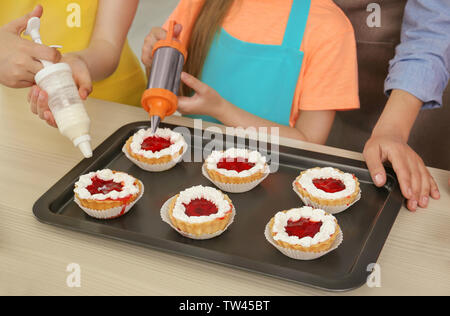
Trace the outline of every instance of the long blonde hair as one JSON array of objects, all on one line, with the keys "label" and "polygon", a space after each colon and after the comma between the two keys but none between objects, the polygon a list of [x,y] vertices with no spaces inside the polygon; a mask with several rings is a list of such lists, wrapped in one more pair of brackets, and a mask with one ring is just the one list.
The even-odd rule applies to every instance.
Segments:
[{"label": "long blonde hair", "polygon": [[[184,71],[198,78],[201,78],[201,73],[213,40],[217,32],[221,27],[226,16],[235,0],[206,0],[197,19],[193,28],[188,47],[188,58],[184,67]],[[182,84],[182,94],[187,96],[192,94],[192,89]]]}]

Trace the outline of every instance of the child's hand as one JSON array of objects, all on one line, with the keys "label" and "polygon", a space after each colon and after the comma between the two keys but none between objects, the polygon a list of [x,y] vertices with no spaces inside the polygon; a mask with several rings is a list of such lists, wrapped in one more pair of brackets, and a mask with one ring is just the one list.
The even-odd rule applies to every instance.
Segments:
[{"label": "child's hand", "polygon": [[[83,59],[74,53],[65,54],[60,61],[69,64],[72,70],[75,83],[76,83],[81,99],[85,100],[92,91],[92,84],[90,74],[87,66]],[[48,97],[47,93],[35,85],[30,90],[28,97],[28,101],[31,106],[31,111],[45,121],[51,126],[56,128],[57,125],[48,105]]]},{"label": "child's hand", "polygon": [[40,59],[54,62],[58,62],[61,57],[60,53],[56,49],[31,42],[30,40],[23,39],[19,36],[26,28],[28,20],[32,17],[40,17],[43,11],[42,6],[36,6],[32,12],[7,24],[0,28],[0,83],[9,87],[18,88],[29,87],[33,85],[35,74],[42,69],[42,64],[37,60]]},{"label": "child's hand", "polygon": [[[160,27],[154,27],[148,35],[146,36],[142,50],[142,61],[148,70],[152,63],[152,53],[154,46],[157,42],[166,38],[167,31]],[[176,24],[174,28],[174,36],[176,40],[180,34],[182,30],[182,26],[180,24]]]},{"label": "child's hand", "polygon": [[427,169],[422,159],[403,140],[392,135],[373,135],[366,144],[364,151],[364,156],[374,182],[379,188],[386,183],[386,173],[382,163],[387,160],[391,162],[393,168],[397,175],[400,185],[402,193],[407,199],[407,206],[410,211],[416,211],[418,206],[424,208],[428,207],[429,195],[434,199],[439,199],[440,195],[438,187],[433,178]]},{"label": "child's hand", "polygon": [[207,115],[217,119],[225,109],[223,109],[227,106],[228,102],[224,99],[213,89],[196,78],[184,72],[181,75],[181,80],[189,87],[195,91],[195,95],[191,97],[180,97],[178,104],[178,111],[183,114]]}]

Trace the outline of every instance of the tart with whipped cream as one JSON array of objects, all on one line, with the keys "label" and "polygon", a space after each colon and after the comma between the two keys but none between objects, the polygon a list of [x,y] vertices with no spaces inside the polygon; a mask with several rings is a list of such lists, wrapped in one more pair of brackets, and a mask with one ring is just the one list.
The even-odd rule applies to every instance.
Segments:
[{"label": "tart with whipped cream", "polygon": [[223,233],[232,222],[235,214],[234,207],[229,197],[213,187],[195,186],[181,192],[176,196],[168,201],[167,213],[171,226],[187,237],[192,237],[202,239],[215,237]]},{"label": "tart with whipped cream", "polygon": [[359,200],[361,196],[360,184],[355,175],[349,173],[345,173],[335,168],[328,167],[324,168],[315,168],[304,171],[297,177],[293,184],[294,191],[296,192],[305,204],[317,208],[322,209],[333,214],[341,212],[345,210]]},{"label": "tart with whipped cream", "polygon": [[127,213],[135,203],[139,200],[143,193],[144,189],[142,182],[132,176],[122,172],[114,171],[109,169],[105,169],[96,172],[92,172],[81,176],[75,184],[74,192],[75,196],[75,202],[90,216],[101,219],[110,219],[119,217]]},{"label": "tart with whipped cream", "polygon": [[181,159],[187,148],[187,143],[182,135],[167,128],[162,129],[160,128],[153,134],[150,129],[142,129],[129,138],[124,146],[123,151],[130,160],[144,170],[156,172],[165,171],[174,167]]},{"label": "tart with whipped cream", "polygon": [[218,187],[223,190],[228,192],[237,193],[246,192],[254,188],[266,178],[270,172],[265,157],[261,155],[258,151],[250,151],[246,149],[231,148],[225,151],[213,151],[206,160],[203,166],[203,174]]},{"label": "tart with whipped cream", "polygon": [[307,206],[300,208],[295,208],[290,210],[279,212],[272,218],[266,228],[266,238],[283,253],[295,259],[315,259],[337,248],[342,241],[342,232],[335,217],[322,210],[312,208]]}]

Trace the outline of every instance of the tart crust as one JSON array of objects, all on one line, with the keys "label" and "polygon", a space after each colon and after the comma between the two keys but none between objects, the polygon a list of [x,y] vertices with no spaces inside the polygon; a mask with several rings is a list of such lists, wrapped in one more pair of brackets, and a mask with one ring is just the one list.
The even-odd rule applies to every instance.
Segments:
[{"label": "tart crust", "polygon": [[[336,228],[334,234],[330,236],[330,238],[323,242],[313,245],[309,247],[304,247],[300,245],[296,245],[279,240],[274,240],[278,245],[284,248],[305,252],[315,252],[313,253],[323,252],[331,249],[338,236],[340,232],[340,228],[336,220],[335,221]],[[275,217],[273,217],[269,223],[269,227],[272,237],[274,237],[278,234],[275,232],[273,232],[273,228]],[[283,211],[284,214],[288,211]]]},{"label": "tart crust", "polygon": [[148,158],[143,156],[139,154],[134,153],[131,149],[131,144],[133,141],[133,136],[131,136],[127,141],[125,147],[129,155],[133,158],[141,162],[152,165],[161,164],[166,164],[176,159],[183,154],[184,148],[181,148],[180,151],[172,155],[169,155],[163,156],[159,158]]},{"label": "tart crust", "polygon": [[257,181],[263,178],[265,174],[261,171],[258,172],[250,176],[246,177],[229,177],[224,175],[220,173],[215,170],[212,170],[207,168],[207,164],[205,162],[204,167],[205,169],[211,179],[211,180],[222,183],[238,184],[249,183],[256,181]]},{"label": "tart crust", "polygon": [[194,235],[199,236],[207,234],[213,234],[217,232],[221,231],[225,229],[229,223],[232,217],[233,205],[231,201],[227,195],[223,194],[224,199],[228,201],[230,208],[229,212],[227,212],[225,216],[221,218],[215,219],[211,221],[200,223],[191,223],[178,219],[173,216],[173,210],[177,201],[179,194],[174,198],[173,198],[169,207],[169,216],[172,223],[176,228],[186,233]]},{"label": "tart crust", "polygon": [[[112,208],[125,206],[132,203],[141,195],[142,191],[142,186],[141,182],[136,178],[133,184],[139,186],[139,192],[131,195],[125,199],[121,199],[113,200],[109,199],[105,200],[85,199],[80,198],[76,192],[75,196],[83,207],[94,210],[99,211],[108,210]],[[117,173],[114,170],[113,173]]]},{"label": "tart crust", "polygon": [[[305,189],[300,185],[299,180],[308,170],[304,170],[306,171],[301,172],[299,176],[295,179],[295,187],[298,193],[304,197],[307,198],[314,203],[325,206],[341,206],[350,205],[356,201],[359,197],[360,193],[360,184],[357,178],[354,175],[354,178],[356,185],[354,192],[350,195],[343,198],[333,199],[329,199],[321,198],[311,194]],[[344,174],[341,170],[335,169],[337,172]],[[318,167],[313,169],[322,169]]]},{"label": "tart crust", "polygon": [[[247,176],[243,176],[243,174],[239,172],[239,176],[229,175],[224,174],[217,169],[212,168],[208,167],[208,160],[215,154],[219,153],[223,155],[222,158],[228,157],[228,151],[222,151],[220,152],[213,152],[205,161],[203,165],[204,170],[206,171],[208,175],[211,180],[216,182],[228,184],[245,184],[254,182],[262,179],[266,174],[268,166],[266,162],[264,161],[262,169],[256,170],[252,173]],[[249,154],[254,153],[246,149],[244,156]],[[240,149],[232,148],[231,151],[238,150]],[[235,158],[239,158],[238,154]],[[256,153],[260,156],[260,153]]]}]

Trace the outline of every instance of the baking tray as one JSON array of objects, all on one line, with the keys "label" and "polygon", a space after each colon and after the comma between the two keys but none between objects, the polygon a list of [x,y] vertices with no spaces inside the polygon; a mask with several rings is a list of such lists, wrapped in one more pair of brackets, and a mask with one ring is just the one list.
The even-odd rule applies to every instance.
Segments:
[{"label": "baking tray", "polygon": [[[149,128],[149,122],[137,122],[122,127],[100,145],[94,152],[93,158],[81,162],[58,182],[35,203],[32,211],[39,221],[68,229],[136,244],[160,250],[259,273],[330,291],[346,291],[362,286],[370,273],[368,266],[376,262],[403,202],[400,190],[393,170],[387,170],[387,184],[381,188],[374,186],[364,162],[287,147],[279,146],[279,170],[250,192],[241,194],[229,194],[237,211],[235,221],[224,234],[211,240],[196,241],[183,237],[161,220],[160,209],[164,202],[186,188],[196,185],[214,186],[201,174],[202,163],[182,162],[172,169],[161,173],[151,173],[143,171],[127,159],[121,150],[127,139],[141,128]],[[354,174],[361,180],[362,199],[346,211],[336,216],[344,234],[344,241],[338,249],[319,259],[312,261],[299,261],[288,258],[267,242],[264,236],[264,228],[272,216],[279,211],[301,206],[302,202],[292,189],[292,183],[301,170],[316,167],[332,166]],[[80,175],[105,168],[126,172],[141,180],[145,187],[144,195],[128,214],[118,219],[103,221],[90,218],[74,202],[73,188]],[[202,131],[184,128],[191,135],[185,139],[193,149],[211,145],[216,140]],[[261,143],[263,148],[269,147],[265,153],[270,155],[270,145]],[[241,143],[245,140],[234,137],[232,141]],[[177,127],[163,123],[161,127]]]}]

